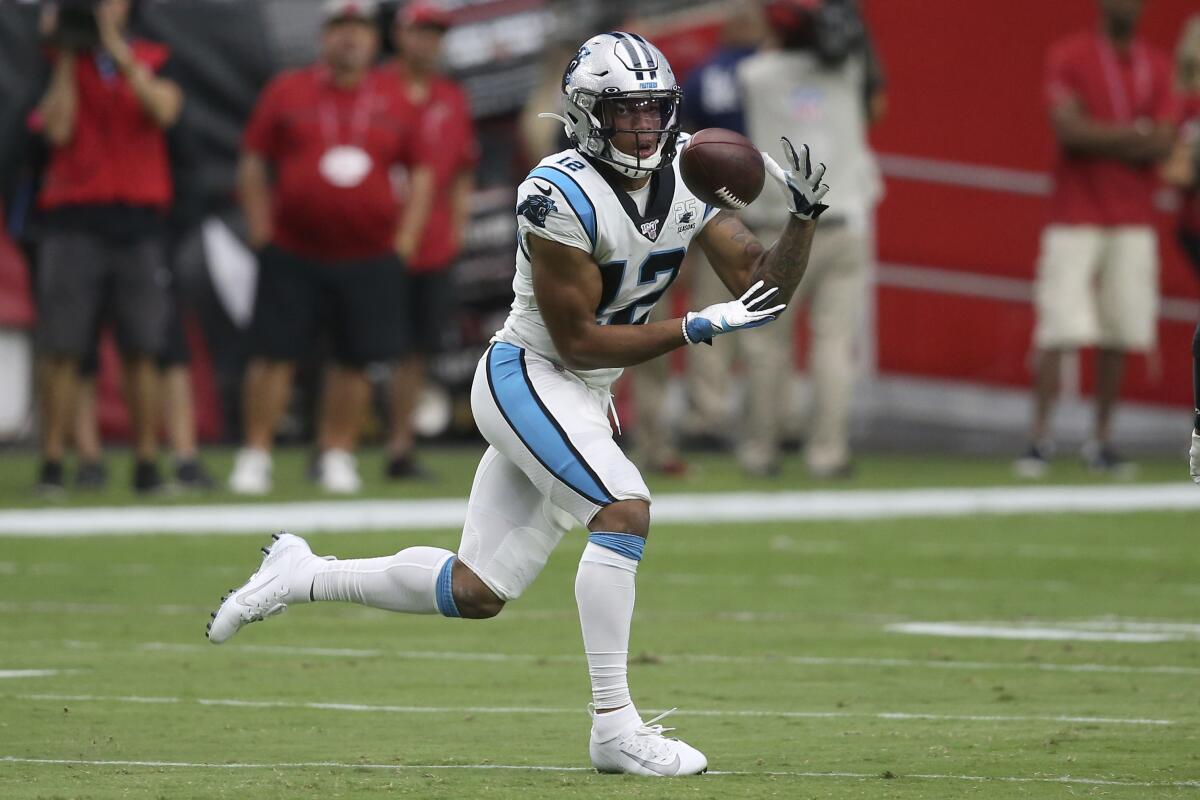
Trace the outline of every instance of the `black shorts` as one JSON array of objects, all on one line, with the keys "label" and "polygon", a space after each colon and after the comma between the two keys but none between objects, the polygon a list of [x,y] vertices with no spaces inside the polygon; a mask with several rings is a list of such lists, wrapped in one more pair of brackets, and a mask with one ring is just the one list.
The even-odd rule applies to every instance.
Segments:
[{"label": "black shorts", "polygon": [[453,275],[450,268],[426,272],[409,272],[405,291],[406,301],[403,306],[407,313],[403,314],[407,341],[414,351],[422,355],[436,355],[445,349],[448,334],[452,333],[456,322],[457,306],[455,300]]},{"label": "black shorts", "polygon": [[[170,292],[169,297],[168,317],[164,348],[159,354],[157,362],[160,369],[165,370],[190,364],[191,356],[183,315],[183,300],[174,292]],[[91,351],[80,362],[78,372],[81,377],[89,379],[95,377],[99,368],[99,347],[101,331],[97,331]]]},{"label": "black shorts", "polygon": [[39,249],[37,284],[39,321],[37,334],[39,347],[46,353],[84,359],[94,348],[98,331],[106,318],[113,323],[119,348],[125,354],[157,357],[163,352],[166,341],[170,276],[167,269],[164,242],[157,236],[130,243],[116,243],[87,232],[64,230],[47,233]]},{"label": "black shorts", "polygon": [[372,362],[394,360],[406,351],[405,332],[395,299],[403,293],[405,274],[399,258],[389,254],[374,259],[326,263],[304,258],[271,244],[259,254],[259,273],[251,331],[252,355],[276,361],[296,361],[316,349],[320,332],[328,330],[335,360],[345,366],[360,367]]}]

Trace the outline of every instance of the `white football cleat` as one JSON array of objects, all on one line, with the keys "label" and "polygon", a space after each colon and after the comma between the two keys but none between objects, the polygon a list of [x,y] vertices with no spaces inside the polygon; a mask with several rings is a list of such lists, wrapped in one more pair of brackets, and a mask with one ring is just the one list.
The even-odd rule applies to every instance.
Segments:
[{"label": "white football cleat", "polygon": [[319,461],[319,473],[321,486],[327,492],[337,494],[356,494],[362,490],[362,482],[358,474],[355,457],[345,450],[331,449],[321,454]]},{"label": "white football cleat", "polygon": [[271,546],[262,548],[265,555],[259,568],[242,586],[223,597],[222,602],[207,626],[206,636],[213,644],[219,644],[230,638],[243,626],[282,613],[289,603],[310,601],[309,594],[320,559],[314,555],[304,539],[288,533],[273,534],[274,541]]},{"label": "white football cleat", "polygon": [[597,741],[595,725],[588,746],[593,765],[600,773],[622,773],[654,777],[702,774],[707,768],[707,759],[700,751],[677,739],[664,737],[664,733],[673,730],[656,723],[677,709],[671,709],[604,742]]},{"label": "white football cleat", "polygon": [[237,451],[234,467],[228,482],[229,488],[233,493],[243,495],[264,495],[272,490],[272,458],[269,452],[253,448],[243,448]]}]

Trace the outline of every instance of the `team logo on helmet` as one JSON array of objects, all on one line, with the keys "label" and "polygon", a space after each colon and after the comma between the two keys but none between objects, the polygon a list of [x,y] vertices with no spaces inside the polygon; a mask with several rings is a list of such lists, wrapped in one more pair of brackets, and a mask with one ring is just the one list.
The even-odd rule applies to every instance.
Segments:
[{"label": "team logo on helmet", "polygon": [[556,203],[550,198],[539,194],[527,196],[518,206],[517,213],[523,216],[536,226],[544,229],[548,214],[553,211],[557,211]]},{"label": "team logo on helmet", "polygon": [[591,51],[586,44],[581,46],[567,67],[562,78],[561,89],[565,94],[572,75],[579,65],[582,60],[591,54]]}]

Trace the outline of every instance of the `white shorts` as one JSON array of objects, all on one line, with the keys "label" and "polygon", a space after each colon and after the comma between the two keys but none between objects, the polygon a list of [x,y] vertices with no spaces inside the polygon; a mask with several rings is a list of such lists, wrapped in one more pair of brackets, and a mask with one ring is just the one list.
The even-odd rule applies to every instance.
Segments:
[{"label": "white shorts", "polygon": [[1153,228],[1142,226],[1103,227],[1102,226],[1048,226],[1043,232],[1035,288],[1037,319],[1034,342],[1039,349],[1063,348],[1070,349],[1093,345],[1120,350],[1143,351],[1152,349],[1156,341],[1158,302],[1158,262],[1157,239]]},{"label": "white shorts", "polygon": [[555,546],[576,521],[585,527],[603,507],[622,499],[651,500],[643,478],[613,439],[608,413],[609,393],[587,386],[579,377],[534,353],[503,342],[492,343],[478,365],[472,388],[472,410],[479,430],[491,445],[481,460],[473,484],[458,558],[503,600],[516,599],[541,571]]}]

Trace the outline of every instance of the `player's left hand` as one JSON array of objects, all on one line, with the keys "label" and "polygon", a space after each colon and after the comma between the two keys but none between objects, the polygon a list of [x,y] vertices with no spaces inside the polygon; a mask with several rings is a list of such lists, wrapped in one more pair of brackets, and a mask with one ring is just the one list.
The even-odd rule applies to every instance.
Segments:
[{"label": "player's left hand", "polygon": [[1200,485],[1200,434],[1193,430],[1191,439],[1190,458],[1190,475],[1192,479],[1196,484]]},{"label": "player's left hand", "polygon": [[784,188],[790,212],[802,220],[816,220],[828,206],[820,202],[830,188],[821,182],[825,172],[825,166],[822,162],[814,170],[811,164],[810,150],[806,144],[801,145],[802,159],[786,136],[781,138],[787,159],[792,168],[786,171],[765,151],[761,151],[766,171]]},{"label": "player's left hand", "polygon": [[755,328],[773,321],[784,308],[784,303],[763,309],[763,304],[779,290],[775,286],[753,297],[765,284],[761,279],[752,286],[737,300],[711,305],[698,312],[690,312],[684,317],[684,338],[690,345],[704,341],[709,344],[714,336],[737,330]]}]

